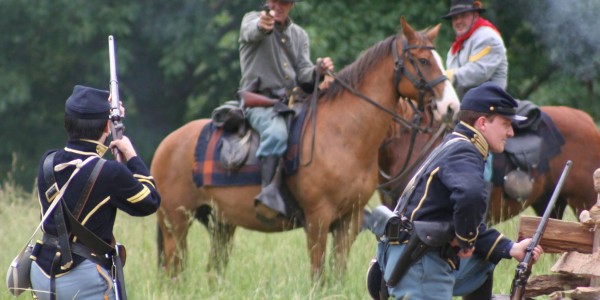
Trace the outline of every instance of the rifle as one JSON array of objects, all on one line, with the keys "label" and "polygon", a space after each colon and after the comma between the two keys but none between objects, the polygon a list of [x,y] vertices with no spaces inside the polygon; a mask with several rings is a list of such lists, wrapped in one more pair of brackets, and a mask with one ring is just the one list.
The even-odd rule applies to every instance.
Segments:
[{"label": "rifle", "polygon": [[548,222],[550,213],[554,208],[555,203],[559,195],[563,185],[572,165],[572,161],[568,160],[550,200],[533,237],[531,242],[526,250],[526,254],[523,260],[517,265],[515,274],[511,288],[511,293],[510,300],[519,300],[523,299],[525,293],[525,289],[529,276],[530,276],[533,263],[533,250],[540,242]]},{"label": "rifle", "polygon": [[113,265],[112,266],[111,275],[113,283],[115,290],[116,300],[127,300],[127,295],[125,286],[124,281],[124,275],[123,268],[126,255],[125,247],[117,243],[115,246],[115,250],[111,257]]},{"label": "rifle", "polygon": [[[120,103],[118,83],[116,65],[115,44],[113,36],[109,35],[108,39],[109,51],[110,77],[111,112],[110,114],[111,126],[111,135],[113,140],[117,140],[122,138],[124,127],[122,120],[120,108]],[[118,149],[115,148],[112,150],[115,157],[116,161],[121,162],[122,160],[122,156]]]},{"label": "rifle", "polygon": [[242,107],[268,107],[273,106],[280,102],[282,102],[277,99],[273,99],[260,94],[248,91],[239,91],[238,93],[239,97],[242,102]]}]

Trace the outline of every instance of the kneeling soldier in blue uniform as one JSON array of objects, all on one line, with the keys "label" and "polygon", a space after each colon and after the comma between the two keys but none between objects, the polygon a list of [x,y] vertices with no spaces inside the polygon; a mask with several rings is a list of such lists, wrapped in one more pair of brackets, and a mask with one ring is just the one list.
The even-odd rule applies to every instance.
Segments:
[{"label": "kneeling soldier in blue uniform", "polygon": [[[491,299],[493,270],[502,258],[523,260],[531,238],[517,243],[510,240],[494,229],[485,227],[488,192],[483,174],[485,161],[490,151],[499,153],[503,151],[507,139],[514,135],[510,120],[524,120],[524,117],[516,115],[517,102],[499,86],[489,81],[467,92],[462,100],[458,123],[454,130],[423,164],[401,197],[396,211],[414,224],[412,235],[428,228],[417,228],[418,223],[427,224],[449,224],[445,241],[429,241],[424,244],[439,242],[433,247],[411,248],[411,231],[388,232],[378,243],[377,260],[387,285],[381,285],[384,293],[397,299],[450,299],[454,296],[461,296],[465,299]],[[543,254],[541,246],[533,250],[534,262]],[[404,266],[404,270],[394,271],[398,262]],[[391,278],[393,273],[400,278]]]},{"label": "kneeling soldier in blue uniform", "polygon": [[64,126],[68,134],[68,140],[65,148],[47,151],[41,158],[38,179],[39,198],[42,216],[55,201],[62,201],[55,205],[43,224],[43,240],[36,245],[33,252],[36,259],[32,264],[30,276],[32,288],[39,299],[115,299],[115,287],[123,284],[113,279],[109,270],[114,267],[115,241],[113,231],[117,210],[121,210],[133,216],[146,216],[154,213],[160,205],[160,197],[148,169],[127,137],[111,142],[110,147],[119,149],[124,163],[101,158],[109,147],[104,144],[109,134],[110,115],[109,92],[76,85],[72,94],[66,101],[64,120]]}]

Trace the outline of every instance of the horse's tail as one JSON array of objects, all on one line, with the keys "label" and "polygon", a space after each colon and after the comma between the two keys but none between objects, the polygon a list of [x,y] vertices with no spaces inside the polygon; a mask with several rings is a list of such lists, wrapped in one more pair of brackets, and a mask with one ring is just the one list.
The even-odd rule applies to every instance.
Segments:
[{"label": "horse's tail", "polygon": [[157,221],[157,240],[156,238],[157,246],[157,264],[159,268],[162,266],[165,260],[164,241],[163,234],[159,224]]},{"label": "horse's tail", "polygon": [[205,205],[201,206],[197,209],[195,214],[195,218],[201,223],[208,229],[209,229],[209,225],[210,219],[212,213],[212,209],[213,208],[208,205]]}]

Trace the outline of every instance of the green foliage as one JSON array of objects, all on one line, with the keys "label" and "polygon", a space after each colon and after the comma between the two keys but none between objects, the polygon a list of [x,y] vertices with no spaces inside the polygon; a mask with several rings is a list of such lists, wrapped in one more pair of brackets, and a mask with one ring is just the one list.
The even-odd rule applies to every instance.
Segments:
[{"label": "green foliage", "polygon": [[[258,9],[264,1],[176,0],[166,2],[154,0],[142,2],[66,0],[0,0],[0,50],[3,54],[0,58],[0,120],[2,131],[2,143],[0,147],[0,175],[11,169],[12,153],[19,155],[14,178],[16,182],[29,185],[35,176],[38,159],[46,149],[63,147],[65,136],[62,126],[63,105],[74,85],[81,84],[108,89],[108,70],[107,35],[113,34],[117,42],[120,94],[127,108],[126,133],[131,137],[143,158],[149,163],[155,148],[168,133],[190,120],[207,117],[218,104],[235,97],[240,78],[238,46],[237,38],[242,17],[248,11]],[[502,0],[483,1],[487,8],[484,16],[498,26],[507,44],[510,65],[508,90],[517,98],[532,100],[539,104],[557,104],[574,106],[599,117],[597,98],[600,35],[595,29],[600,23],[592,14],[600,8],[597,0],[582,0],[572,4],[560,0],[544,1],[513,0],[509,6]],[[353,62],[363,50],[400,30],[400,17],[404,15],[413,28],[419,30],[443,23],[437,42],[438,52],[444,57],[454,39],[451,23],[440,18],[448,12],[449,1],[300,1],[291,12],[292,19],[305,28],[311,38],[311,59],[327,56],[332,58],[338,70]]]}]

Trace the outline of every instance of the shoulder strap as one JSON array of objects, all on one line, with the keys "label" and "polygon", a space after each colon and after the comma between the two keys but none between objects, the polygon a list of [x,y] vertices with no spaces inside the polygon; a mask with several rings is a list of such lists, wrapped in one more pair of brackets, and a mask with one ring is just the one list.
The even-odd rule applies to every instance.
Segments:
[{"label": "shoulder strap", "polygon": [[[76,227],[84,227],[76,220],[80,215],[83,208],[87,202],[91,191],[102,168],[105,162],[105,159],[99,159],[89,177],[78,201],[75,206],[74,211],[75,217],[64,202],[59,205],[54,215],[54,219],[58,235],[58,244],[61,250],[61,269],[66,270],[73,264],[72,253],[70,246],[70,237],[75,231],[80,232],[80,230]],[[45,159],[43,168],[44,172],[44,178],[47,184],[51,184],[55,187],[56,183],[53,168],[52,169],[53,163],[52,163],[55,152]],[[71,232],[68,232],[66,226],[65,217],[66,215],[70,226]]]},{"label": "shoulder strap", "polygon": [[[57,192],[50,195],[53,197],[48,197],[45,199],[51,199],[56,198],[56,201],[53,201],[46,211],[41,217],[41,219],[38,225],[28,239],[23,248],[26,248],[28,245],[34,238],[38,230],[42,227],[44,223],[48,218],[54,210],[58,203],[61,202],[62,197],[67,187],[72,179],[78,172],[81,167],[86,164],[95,157],[92,156],[81,162],[81,166],[76,169],[71,175],[67,181],[62,187],[61,189],[56,188]],[[51,152],[44,161],[42,171],[44,176],[45,174],[51,175],[48,180],[50,182],[54,182],[52,185],[55,185],[55,181],[52,165],[52,163],[54,156]],[[45,192],[47,196],[50,189]],[[48,167],[50,171],[45,171]],[[52,156],[52,158],[48,158],[48,156]],[[49,164],[50,168],[47,164]]]},{"label": "shoulder strap", "polygon": [[397,205],[394,211],[402,215],[403,215],[405,211],[408,204],[408,200],[413,193],[416,187],[417,180],[421,174],[434,159],[446,148],[450,145],[457,141],[466,139],[459,137],[448,140],[443,146],[438,147],[428,156],[426,160],[415,174],[411,179],[400,197]]},{"label": "shoulder strap", "polygon": [[[58,241],[58,245],[60,249],[61,255],[60,261],[61,269],[64,270],[68,269],[73,263],[69,242],[68,233],[64,220],[63,211],[63,206],[67,206],[63,203],[57,207],[53,217],[57,231]],[[55,200],[60,201],[55,198],[59,189],[56,181],[53,168],[54,166],[54,159],[56,152],[53,152],[48,155],[44,161],[43,166],[44,179],[48,188],[46,191],[47,201],[51,202]]]},{"label": "shoulder strap", "polygon": [[95,234],[78,221],[79,216],[89,197],[91,191],[106,160],[100,159],[95,166],[85,186],[80,198],[73,212],[67,209],[65,211],[65,215],[69,224],[72,233],[75,237],[96,254],[104,254],[109,253],[115,249],[112,246],[105,242]]},{"label": "shoulder strap", "polygon": [[82,191],[80,198],[73,210],[73,214],[78,220],[83,208],[87,202],[91,191],[104,164],[107,161],[101,158],[100,158],[91,173],[86,185]]},{"label": "shoulder strap", "polygon": [[47,155],[43,163],[43,174],[45,182],[47,186],[47,190],[45,192],[47,202],[52,202],[58,193],[59,189],[56,182],[53,169],[53,162],[56,152],[53,152]]}]

